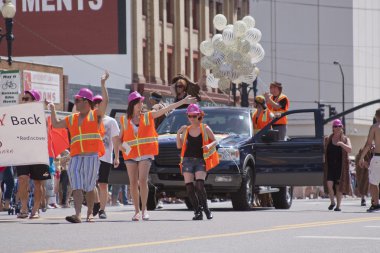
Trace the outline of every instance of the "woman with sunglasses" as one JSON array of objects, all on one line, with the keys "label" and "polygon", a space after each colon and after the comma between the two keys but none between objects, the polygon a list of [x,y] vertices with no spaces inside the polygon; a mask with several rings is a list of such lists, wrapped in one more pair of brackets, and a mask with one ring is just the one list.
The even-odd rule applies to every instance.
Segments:
[{"label": "woman with sunglasses", "polygon": [[[332,125],[333,129],[333,133],[325,140],[325,178],[327,185],[329,196],[331,203],[327,210],[341,211],[340,207],[343,194],[348,194],[350,190],[349,165],[349,159],[348,155],[352,150],[350,139],[344,135],[343,126],[340,119],[334,120]],[[336,203],[335,200],[335,195],[336,197]]]},{"label": "woman with sunglasses", "polygon": [[141,197],[142,220],[149,220],[149,214],[147,213],[148,185],[148,178],[151,162],[158,153],[158,146],[157,133],[155,129],[154,119],[158,118],[166,113],[183,105],[195,102],[195,98],[188,96],[183,99],[164,108],[156,111],[142,112],[144,98],[136,91],[128,95],[128,106],[126,114],[120,118],[121,128],[120,139],[122,143],[119,148],[123,151],[123,157],[126,165],[130,183],[130,189],[133,200],[135,211],[132,221],[140,221],[140,213],[139,194]]},{"label": "woman with sunglasses", "polygon": [[[175,95],[175,102],[177,102],[183,99],[188,95],[192,95],[192,96],[196,97],[197,101],[201,101],[199,94],[199,86],[192,82],[187,76],[180,74],[179,74],[172,79],[173,86],[172,84],[171,88],[172,94]],[[185,104],[181,106],[176,109],[186,109],[188,105],[186,104]]]},{"label": "woman with sunglasses", "polygon": [[[180,165],[181,171],[184,177],[188,197],[194,209],[194,215],[193,220],[202,220],[203,218],[202,209],[205,213],[208,220],[214,218],[207,204],[207,194],[204,186],[204,182],[208,171],[218,165],[219,161],[219,157],[216,151],[216,146],[217,142],[213,132],[210,127],[202,123],[204,113],[195,103],[188,106],[186,113],[190,123],[189,127],[185,125],[178,130],[176,139],[177,141],[177,148],[182,149],[181,154],[181,161]],[[194,178],[195,180],[195,188],[194,185]]]}]

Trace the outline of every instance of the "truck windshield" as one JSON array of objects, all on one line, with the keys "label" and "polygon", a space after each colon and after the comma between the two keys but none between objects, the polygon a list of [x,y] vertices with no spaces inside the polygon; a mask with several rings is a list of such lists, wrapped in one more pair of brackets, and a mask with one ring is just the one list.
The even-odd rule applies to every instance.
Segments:
[{"label": "truck windshield", "polygon": [[[213,130],[214,134],[231,134],[244,135],[249,136],[251,133],[251,121],[249,113],[244,111],[230,110],[205,110],[205,116],[202,122],[206,124]],[[190,124],[186,116],[185,110],[179,110],[175,111],[165,118],[165,119],[157,129],[158,134],[175,134],[181,126]]]}]

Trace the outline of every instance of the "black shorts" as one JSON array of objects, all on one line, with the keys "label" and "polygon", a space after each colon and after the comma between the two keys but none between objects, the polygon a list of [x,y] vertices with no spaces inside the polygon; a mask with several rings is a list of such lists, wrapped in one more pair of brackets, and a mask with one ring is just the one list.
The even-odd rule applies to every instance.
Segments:
[{"label": "black shorts", "polygon": [[28,165],[18,166],[16,167],[17,175],[18,177],[24,175],[26,175],[30,177],[31,179],[36,180],[44,180],[51,179],[51,177],[49,171],[49,166],[44,164],[35,164],[33,165]]},{"label": "black shorts", "polygon": [[100,161],[99,173],[98,182],[99,183],[104,183],[108,184],[109,177],[110,171],[113,165],[109,163],[102,161]]}]

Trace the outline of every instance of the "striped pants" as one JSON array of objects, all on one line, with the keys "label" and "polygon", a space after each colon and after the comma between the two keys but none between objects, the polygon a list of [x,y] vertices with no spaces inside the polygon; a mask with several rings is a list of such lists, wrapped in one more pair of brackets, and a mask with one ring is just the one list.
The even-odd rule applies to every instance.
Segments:
[{"label": "striped pants", "polygon": [[83,156],[79,155],[77,156],[73,156],[70,161],[68,169],[68,174],[70,183],[72,190],[83,190],[87,192],[94,190],[98,178],[98,174],[100,163],[99,157],[96,153],[95,155],[89,155]]}]

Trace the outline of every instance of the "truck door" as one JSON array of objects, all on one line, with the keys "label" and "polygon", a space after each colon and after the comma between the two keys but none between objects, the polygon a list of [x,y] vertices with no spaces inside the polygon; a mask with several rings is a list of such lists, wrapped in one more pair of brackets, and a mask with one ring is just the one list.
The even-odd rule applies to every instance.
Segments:
[{"label": "truck door", "polygon": [[316,186],[323,185],[323,161],[324,157],[323,132],[323,121],[321,113],[315,109],[299,110],[289,111],[282,116],[288,116],[287,137],[283,140],[276,140],[276,132],[270,129],[272,124],[278,120],[274,120],[268,125],[254,136],[256,161],[255,165],[256,175],[256,185],[269,186]]}]

